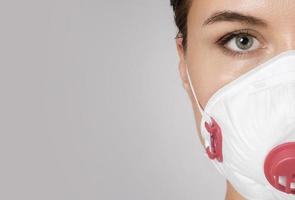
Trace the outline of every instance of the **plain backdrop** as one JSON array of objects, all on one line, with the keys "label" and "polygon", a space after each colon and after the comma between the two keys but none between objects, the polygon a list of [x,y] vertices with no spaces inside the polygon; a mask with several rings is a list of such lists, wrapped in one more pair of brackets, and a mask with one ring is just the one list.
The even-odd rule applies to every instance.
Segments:
[{"label": "plain backdrop", "polygon": [[201,144],[197,136],[193,113],[190,101],[182,86],[178,71],[178,59],[174,38],[177,30],[173,20],[173,13],[168,0],[130,0],[126,1],[114,0],[0,0],[0,7],[0,96],[0,199],[7,200],[223,200],[225,195],[225,180],[202,153]]}]

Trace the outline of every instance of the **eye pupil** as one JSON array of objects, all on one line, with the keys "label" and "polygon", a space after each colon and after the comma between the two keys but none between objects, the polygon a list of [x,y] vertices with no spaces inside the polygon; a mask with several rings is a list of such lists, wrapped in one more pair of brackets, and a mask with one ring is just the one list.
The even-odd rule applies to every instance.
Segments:
[{"label": "eye pupil", "polygon": [[247,36],[248,35],[241,35],[237,37],[236,38],[236,43],[239,48],[244,50],[249,48],[251,47],[253,43],[253,39],[252,38]]},{"label": "eye pupil", "polygon": [[248,42],[249,41],[248,38],[243,37],[245,38],[240,38],[240,42],[244,45],[246,45]]}]

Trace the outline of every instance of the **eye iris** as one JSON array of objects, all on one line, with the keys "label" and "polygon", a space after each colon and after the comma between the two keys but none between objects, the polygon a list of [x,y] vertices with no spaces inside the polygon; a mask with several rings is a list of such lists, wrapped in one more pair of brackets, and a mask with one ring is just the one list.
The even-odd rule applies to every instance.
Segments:
[{"label": "eye iris", "polygon": [[237,36],[236,39],[236,43],[239,48],[245,50],[243,49],[247,49],[251,47],[253,43],[253,39],[252,38],[247,36],[248,35],[239,35],[241,36]]}]

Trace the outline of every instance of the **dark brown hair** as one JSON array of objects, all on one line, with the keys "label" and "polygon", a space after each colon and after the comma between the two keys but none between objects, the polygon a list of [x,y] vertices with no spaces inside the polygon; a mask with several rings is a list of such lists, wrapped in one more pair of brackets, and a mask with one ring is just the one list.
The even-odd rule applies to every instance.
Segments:
[{"label": "dark brown hair", "polygon": [[174,17],[175,23],[178,29],[178,32],[175,38],[180,37],[184,38],[183,39],[182,44],[184,48],[185,52],[186,51],[187,45],[187,19],[192,0],[170,0],[170,4],[173,8],[174,13]]}]

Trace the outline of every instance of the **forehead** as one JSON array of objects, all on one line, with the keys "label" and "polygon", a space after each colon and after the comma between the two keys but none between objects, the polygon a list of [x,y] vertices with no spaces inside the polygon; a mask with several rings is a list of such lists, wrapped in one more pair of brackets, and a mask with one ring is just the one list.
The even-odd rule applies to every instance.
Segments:
[{"label": "forehead", "polygon": [[219,11],[233,11],[238,12],[245,15],[250,15],[265,20],[268,24],[270,28],[277,28],[277,26],[295,26],[295,0],[233,0],[210,0],[206,1],[200,0],[192,0],[190,11],[188,17],[188,24],[191,23],[201,26],[204,21],[212,14]]}]

